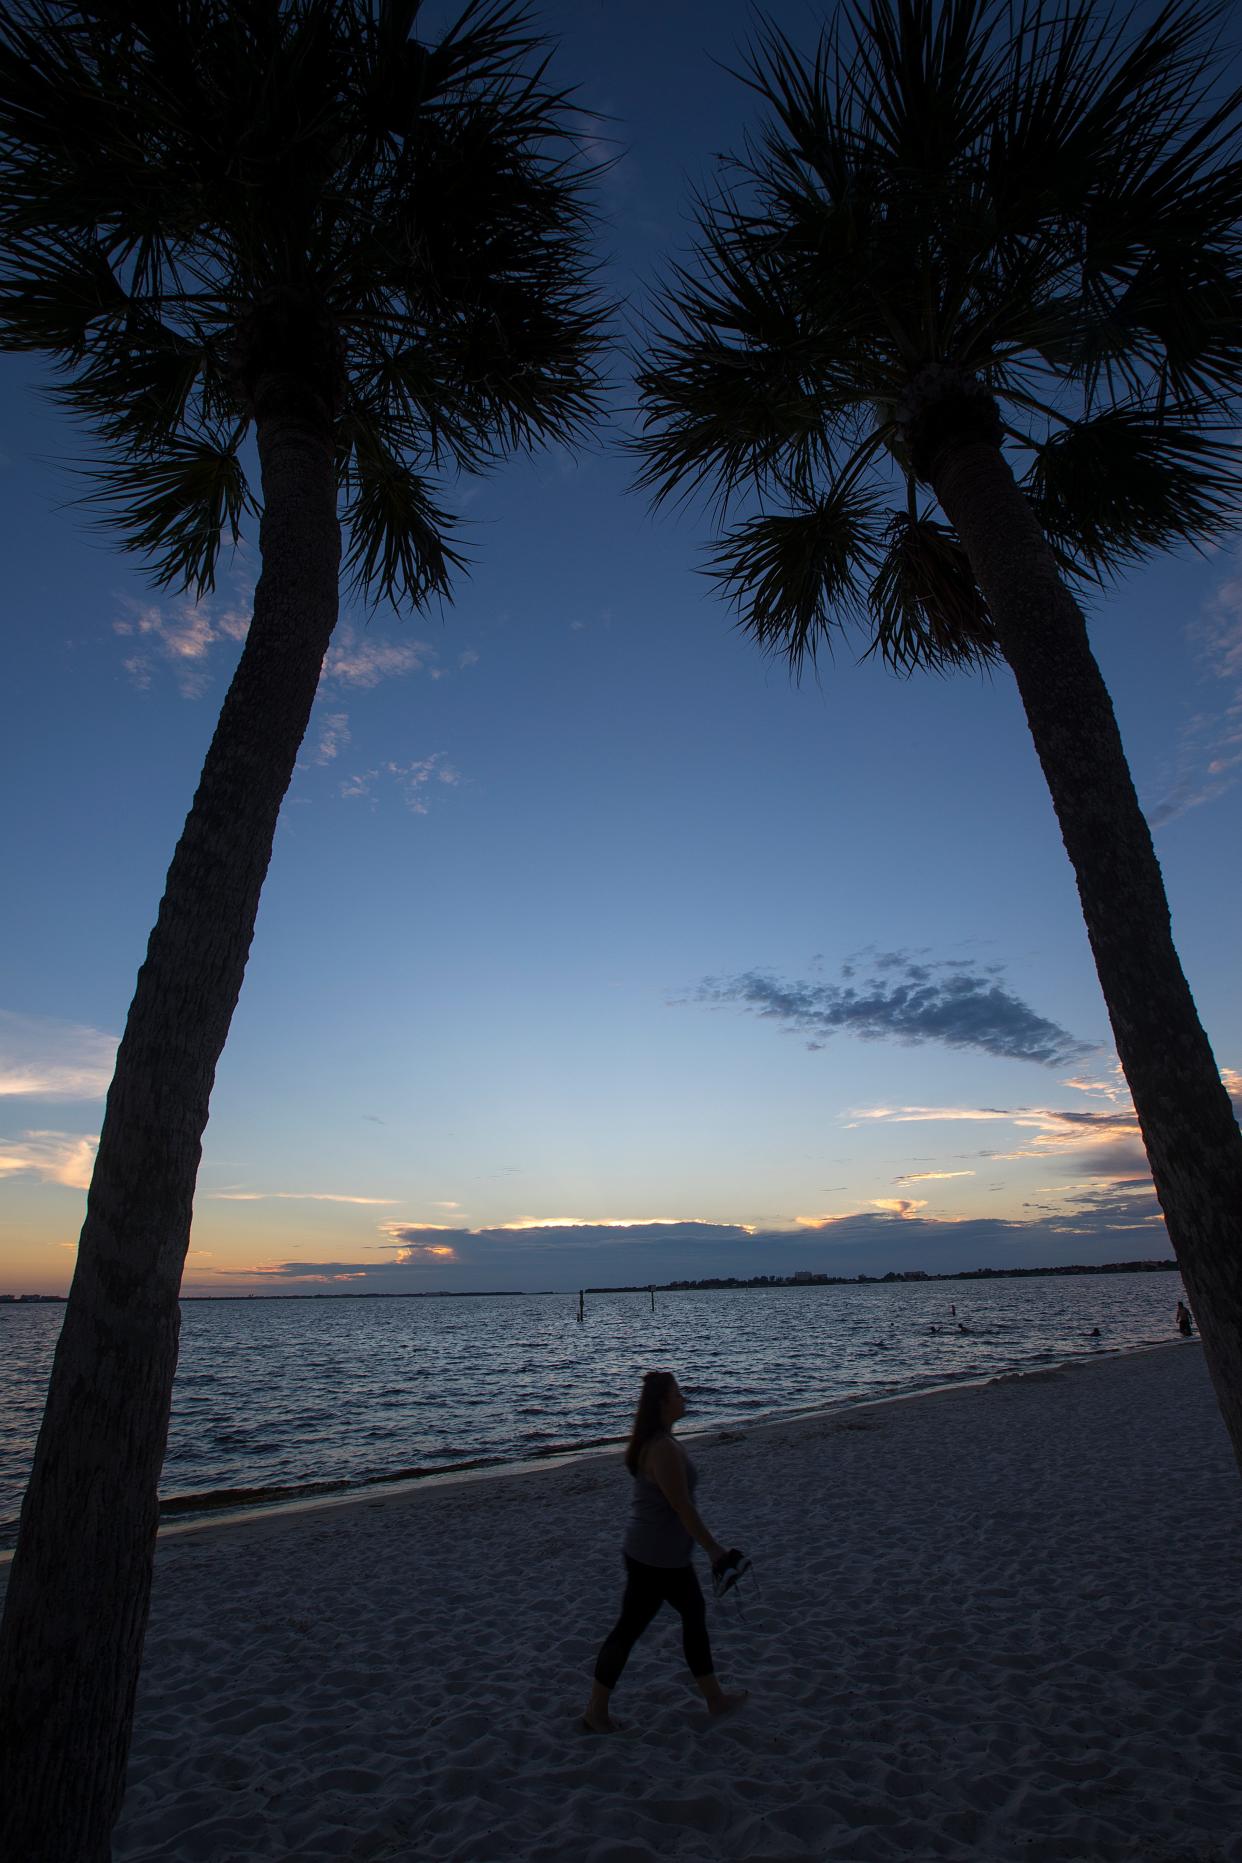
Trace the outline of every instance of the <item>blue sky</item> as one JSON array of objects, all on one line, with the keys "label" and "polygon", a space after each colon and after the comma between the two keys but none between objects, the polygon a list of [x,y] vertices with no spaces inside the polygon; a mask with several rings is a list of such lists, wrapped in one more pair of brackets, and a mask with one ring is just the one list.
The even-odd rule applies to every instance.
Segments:
[{"label": "blue sky", "polygon": [[[718,1272],[860,1271],[1119,1259],[1168,1253],[1116,1064],[1071,876],[1009,674],[899,681],[842,644],[800,688],[742,638],[698,568],[708,523],[696,510],[651,518],[610,433],[579,457],[549,453],[464,490],[473,571],[443,614],[344,613],[276,843],[245,988],[217,1079],[185,1284],[195,1292],[575,1286]],[[108,1072],[167,866],[244,630],[256,562],[244,547],[206,604],[167,598],[65,502],[77,436],[38,395],[29,364],[0,357],[0,444],[7,524],[3,979],[0,991],[0,1292],[66,1287]],[[1213,555],[1152,564],[1092,607],[1090,625],[1164,868],[1179,946],[1222,1069],[1242,1068],[1237,968],[1242,764],[1242,560],[1225,537]],[[556,68],[623,152],[605,187],[607,283],[636,308],[662,260],[688,243],[687,195],[750,120],[747,95],[723,69],[748,29],[746,8],[587,3],[541,10],[561,39]],[[779,12],[798,31],[811,8]]]}]

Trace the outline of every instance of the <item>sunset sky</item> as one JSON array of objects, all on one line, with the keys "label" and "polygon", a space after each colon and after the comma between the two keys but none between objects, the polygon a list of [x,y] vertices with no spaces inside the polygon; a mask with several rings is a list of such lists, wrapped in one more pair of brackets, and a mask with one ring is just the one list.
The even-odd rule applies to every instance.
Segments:
[{"label": "sunset sky", "polygon": [[[709,526],[701,509],[651,517],[617,443],[627,419],[621,388],[616,422],[579,458],[555,452],[452,491],[476,563],[452,607],[419,615],[344,611],[280,828],[243,995],[218,1074],[185,1283],[196,1293],[572,1287],[706,1275],[1107,1261],[1169,1253],[1113,1049],[1070,872],[1010,676],[894,679],[846,639],[799,688],[743,638],[699,569]],[[246,628],[256,557],[244,547],[206,603],[165,597],[69,504],[76,437],[22,359],[0,357],[0,448],[6,513],[4,911],[0,918],[0,1293],[66,1289],[110,1066],[176,837]],[[1095,602],[1089,621],[1166,877],[1179,948],[1222,1069],[1241,1090],[1242,556],[1225,537],[1212,555],[1158,561]],[[662,264],[689,243],[688,196],[752,119],[748,96],[729,72],[751,17],[744,6],[560,0],[539,15],[561,38],[555,74],[578,85],[590,132],[620,155],[603,188],[605,281],[634,317]],[[794,31],[814,13],[793,5],[776,11]]]}]

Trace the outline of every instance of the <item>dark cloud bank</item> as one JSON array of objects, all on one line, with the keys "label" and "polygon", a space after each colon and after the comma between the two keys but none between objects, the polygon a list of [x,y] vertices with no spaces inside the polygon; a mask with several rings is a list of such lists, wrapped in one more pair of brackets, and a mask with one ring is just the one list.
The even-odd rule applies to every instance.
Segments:
[{"label": "dark cloud bank", "polygon": [[[800,1269],[845,1276],[923,1269],[932,1274],[979,1267],[1032,1266],[1160,1258],[1172,1255],[1148,1179],[1084,1190],[1071,1214],[1030,1206],[1020,1222],[988,1218],[949,1223],[917,1215],[865,1210],[822,1227],[750,1233],[739,1225],[708,1223],[561,1226],[518,1230],[453,1230],[395,1223],[375,1251],[390,1259],[346,1262],[289,1261],[270,1265],[255,1281],[273,1292],[317,1284],[342,1292],[468,1291],[486,1289],[532,1292],[766,1274],[786,1276]],[[430,1251],[451,1249],[451,1258]]]},{"label": "dark cloud bank", "polygon": [[718,1005],[736,1005],[805,1038],[808,1048],[821,1049],[834,1034],[851,1034],[866,1040],[893,1039],[908,1043],[934,1042],[1059,1068],[1081,1060],[1095,1049],[1037,1013],[1001,984],[1001,966],[973,968],[963,961],[922,962],[909,953],[891,953],[869,958],[865,976],[853,962],[842,966],[840,983],[784,982],[757,970],[729,978],[705,978],[690,1000]]}]

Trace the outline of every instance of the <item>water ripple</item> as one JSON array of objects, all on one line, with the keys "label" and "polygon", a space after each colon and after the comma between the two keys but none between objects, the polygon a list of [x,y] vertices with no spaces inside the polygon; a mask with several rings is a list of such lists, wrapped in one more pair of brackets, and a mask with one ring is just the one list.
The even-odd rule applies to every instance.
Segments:
[{"label": "water ripple", "polygon": [[[467,1300],[342,1298],[186,1301],[162,1498],[170,1504],[242,1491],[274,1499],[289,1491],[409,1478],[414,1472],[567,1451],[624,1437],[643,1370],[674,1368],[688,1396],[687,1429],[738,1423],[838,1402],[883,1396],[1167,1340],[1182,1284],[1174,1272],[974,1282],[692,1291],[660,1294],[653,1314],[647,1293],[590,1296],[580,1325],[575,1295],[484,1297]],[[0,1546],[11,1545],[63,1307],[0,1303]]]}]

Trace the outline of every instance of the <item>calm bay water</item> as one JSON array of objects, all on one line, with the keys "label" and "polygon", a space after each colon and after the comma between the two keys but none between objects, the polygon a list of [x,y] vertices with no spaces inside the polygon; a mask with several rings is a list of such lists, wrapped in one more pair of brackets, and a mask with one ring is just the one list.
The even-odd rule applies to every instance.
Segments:
[{"label": "calm bay water", "polygon": [[[571,1294],[455,1299],[324,1298],[185,1302],[171,1432],[161,1491],[166,1501],[210,1494],[221,1507],[256,1489],[278,1499],[323,1484],[351,1485],[407,1477],[472,1462],[525,1460],[618,1438],[627,1432],[640,1373],[655,1366],[675,1369],[690,1402],[687,1431],[829,1404],[869,1399],[1170,1340],[1181,1277],[1172,1272],[975,1281],[657,1293],[654,1314],[646,1293],[592,1295],[581,1325]],[[63,1307],[0,1304],[0,1547],[12,1544]]]}]

